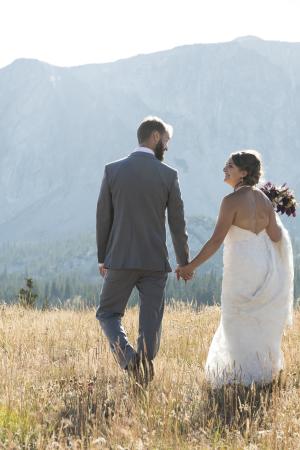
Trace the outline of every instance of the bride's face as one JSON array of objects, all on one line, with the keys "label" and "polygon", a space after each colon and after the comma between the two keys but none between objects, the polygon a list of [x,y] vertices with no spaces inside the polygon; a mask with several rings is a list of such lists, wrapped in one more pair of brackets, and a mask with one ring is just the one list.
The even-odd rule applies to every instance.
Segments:
[{"label": "bride's face", "polygon": [[225,175],[224,179],[224,183],[225,182],[231,186],[234,187],[242,180],[242,178],[246,176],[247,172],[243,170],[242,170],[237,166],[233,162],[232,158],[229,158],[225,165],[225,166],[223,170]]}]

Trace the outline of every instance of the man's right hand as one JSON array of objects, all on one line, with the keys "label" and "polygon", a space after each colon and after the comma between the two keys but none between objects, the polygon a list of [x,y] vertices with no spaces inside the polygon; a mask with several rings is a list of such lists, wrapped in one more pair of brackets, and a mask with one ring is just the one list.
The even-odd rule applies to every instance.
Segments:
[{"label": "man's right hand", "polygon": [[104,263],[99,263],[99,271],[100,275],[104,278],[106,274],[107,270],[104,266]]}]

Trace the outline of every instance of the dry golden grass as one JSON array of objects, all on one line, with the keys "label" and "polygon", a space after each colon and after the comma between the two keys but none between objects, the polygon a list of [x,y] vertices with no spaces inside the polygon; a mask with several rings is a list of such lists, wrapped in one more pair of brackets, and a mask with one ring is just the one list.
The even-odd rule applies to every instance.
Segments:
[{"label": "dry golden grass", "polygon": [[[179,305],[166,309],[161,349],[155,361],[156,377],[147,390],[136,391],[122,371],[116,365],[95,318],[95,311],[73,311],[69,310],[47,311],[25,310],[18,307],[0,307],[0,347],[1,357],[0,380],[0,448],[9,449],[25,448],[52,449],[179,449],[296,449],[300,448],[300,313],[296,311],[294,327],[285,335],[283,344],[286,361],[285,382],[281,387],[235,391],[232,387],[218,392],[211,392],[204,380],[203,368],[210,341],[219,321],[219,310],[216,306],[196,312],[187,306]],[[127,311],[124,322],[131,339],[136,339],[137,319],[137,309]]]}]

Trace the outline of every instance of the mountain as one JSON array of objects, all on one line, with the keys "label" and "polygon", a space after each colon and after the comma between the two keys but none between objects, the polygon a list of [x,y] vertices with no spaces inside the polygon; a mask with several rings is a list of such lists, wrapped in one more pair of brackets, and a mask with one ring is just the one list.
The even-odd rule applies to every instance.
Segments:
[{"label": "mountain", "polygon": [[266,41],[249,36],[226,43],[190,45],[148,55],[142,55],[108,64],[92,64],[69,68],[57,67],[37,60],[19,59],[0,71],[0,242],[34,241],[76,237],[80,233],[94,232],[96,203],[105,163],[126,156],[136,147],[136,128],[145,115],[158,115],[174,126],[174,134],[165,162],[178,169],[187,216],[216,216],[221,197],[230,190],[223,183],[223,165],[230,152],[246,148],[256,148],[262,153],[265,164],[266,179],[279,183],[288,182],[300,197],[300,184],[298,158],[300,147],[300,44]]}]

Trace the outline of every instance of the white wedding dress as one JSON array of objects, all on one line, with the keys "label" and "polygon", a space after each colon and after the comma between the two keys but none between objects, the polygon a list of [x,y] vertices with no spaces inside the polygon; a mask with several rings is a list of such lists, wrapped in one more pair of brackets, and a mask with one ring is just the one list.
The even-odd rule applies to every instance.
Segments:
[{"label": "white wedding dress", "polygon": [[289,235],[277,215],[277,220],[282,229],[282,239],[277,243],[272,242],[265,230],[258,234],[232,225],[225,239],[223,259],[224,264],[221,301],[221,321],[210,346],[205,368],[206,377],[213,387],[219,387],[225,384],[236,382],[249,386],[252,382],[269,383],[285,365],[281,348],[281,342],[284,326],[292,324],[293,302],[293,279],[294,273],[292,248]]}]

